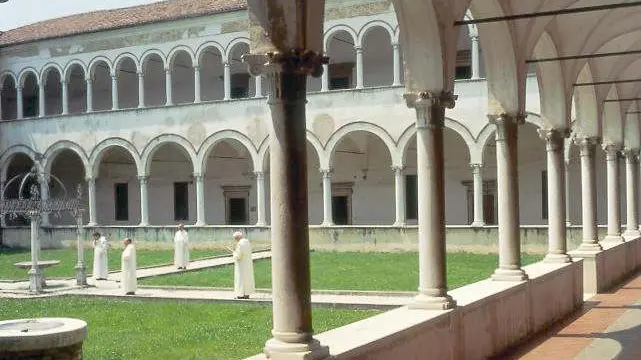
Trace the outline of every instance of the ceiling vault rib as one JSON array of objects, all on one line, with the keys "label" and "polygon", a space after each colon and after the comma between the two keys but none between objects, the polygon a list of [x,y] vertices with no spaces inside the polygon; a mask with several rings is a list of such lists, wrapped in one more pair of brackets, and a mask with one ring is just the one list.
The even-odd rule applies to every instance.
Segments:
[{"label": "ceiling vault rib", "polygon": [[630,98],[612,99],[607,99],[603,101],[605,102],[617,102],[632,101],[636,101],[641,100],[641,98],[637,97],[635,98]]},{"label": "ceiling vault rib", "polygon": [[558,61],[575,60],[582,59],[591,59],[598,58],[619,56],[630,55],[641,54],[641,50],[631,50],[627,51],[601,53],[580,55],[565,56],[546,58],[534,59],[526,60],[526,64],[535,63],[547,62]]},{"label": "ceiling vault rib", "polygon": [[611,4],[592,6],[571,8],[551,11],[536,12],[532,13],[516,14],[504,16],[465,20],[455,21],[454,26],[463,26],[473,24],[487,23],[491,22],[508,21],[548,16],[552,16],[599,11],[603,11],[622,8],[641,6],[641,1],[636,1],[634,2]]},{"label": "ceiling vault rib", "polygon": [[641,82],[641,79],[626,79],[622,80],[601,81],[595,82],[588,82],[576,83],[572,85],[577,87],[581,86],[585,86],[606,85],[617,84],[628,83],[632,83]]}]

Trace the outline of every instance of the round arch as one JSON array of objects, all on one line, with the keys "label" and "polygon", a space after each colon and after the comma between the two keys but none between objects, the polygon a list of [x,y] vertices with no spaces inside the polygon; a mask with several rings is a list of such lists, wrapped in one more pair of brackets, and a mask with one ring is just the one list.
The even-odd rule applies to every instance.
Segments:
[{"label": "round arch", "polygon": [[46,64],[45,64],[40,72],[40,76],[41,82],[42,85],[46,85],[46,78],[49,72],[53,70],[57,71],[62,82],[63,77],[65,73],[61,67],[57,63],[53,63],[51,62]]},{"label": "round arch", "polygon": [[93,76],[95,72],[96,65],[97,67],[99,63],[103,62],[108,66],[109,74],[113,73],[113,67],[114,69],[112,62],[107,58],[103,56],[98,56],[92,59],[87,67],[89,76],[93,77]]},{"label": "round arch", "polygon": [[86,78],[87,74],[87,67],[85,63],[78,59],[71,59],[67,64],[64,69],[64,78],[66,82],[70,82],[70,78],[71,72],[74,66],[79,66]]},{"label": "round arch", "polygon": [[193,65],[197,65],[196,59],[197,59],[192,49],[191,48],[184,45],[178,45],[171,50],[167,56],[166,64],[167,64],[169,68],[173,68],[173,63],[178,53],[183,52],[187,53],[190,58]]},{"label": "round arch", "polygon": [[27,68],[21,70],[21,71],[18,76],[18,80],[22,87],[24,84],[26,80],[29,75],[34,75],[39,86],[41,82],[41,80],[39,77],[39,73],[35,68],[31,67],[27,67]]},{"label": "round arch", "polygon": [[99,170],[101,161],[106,151],[107,150],[114,147],[118,147],[123,149],[130,154],[138,171],[141,167],[141,159],[139,153],[133,144],[126,140],[121,138],[109,138],[102,141],[94,147],[89,158],[89,162],[92,171],[86,176],[96,178],[99,176]]},{"label": "round arch", "polygon": [[163,68],[167,70],[167,58],[164,53],[160,50],[156,49],[150,49],[146,51],[145,51],[140,58],[140,66],[143,71],[145,70],[146,64],[151,56],[155,55],[159,57],[161,59]]},{"label": "round arch", "polygon": [[371,30],[377,28],[382,28],[387,31],[392,42],[395,36],[395,32],[391,25],[386,22],[379,20],[375,20],[365,24],[360,30],[357,36],[357,40],[356,44],[362,45],[363,41]]},{"label": "round arch", "polygon": [[9,165],[13,157],[19,154],[23,154],[29,157],[35,164],[40,165],[39,160],[41,155],[29,147],[25,145],[14,145],[5,150],[0,156],[0,179],[4,181],[6,178],[6,172]]},{"label": "round arch", "polygon": [[5,71],[0,72],[0,84],[3,84],[6,78],[9,77],[13,80],[14,84],[19,84],[18,80],[19,78],[12,72],[7,70]]},{"label": "round arch", "polygon": [[196,51],[195,55],[195,59],[198,61],[194,63],[200,64],[202,57],[203,53],[209,48],[214,48],[220,52],[221,56],[225,56],[226,52],[224,47],[219,43],[215,41],[209,41],[200,45]]},{"label": "round arch", "polygon": [[89,162],[88,158],[83,148],[79,145],[73,142],[65,140],[57,142],[53,144],[47,149],[43,155],[42,166],[46,172],[50,172],[53,163],[56,157],[61,151],[65,150],[69,150],[77,154],[83,164],[84,170],[85,175],[90,173],[90,169]]},{"label": "round arch", "polygon": [[141,176],[148,176],[153,158],[153,156],[158,149],[163,145],[170,144],[174,144],[183,148],[192,164],[194,173],[202,173],[201,165],[198,161],[197,153],[190,142],[182,136],[174,134],[162,134],[149,141],[142,153],[141,158],[140,167],[137,172]]},{"label": "round arch", "polygon": [[250,47],[250,41],[248,38],[244,37],[237,37],[239,38],[235,38],[228,43],[225,49],[225,52],[223,53],[224,59],[227,63],[229,63],[230,57],[235,47],[240,44],[245,44]]},{"label": "round arch", "polygon": [[[314,148],[321,167],[321,169],[326,169],[323,164],[328,164],[327,155],[319,139],[311,131],[307,130],[306,133],[306,138],[309,144]],[[267,154],[269,149],[268,137],[266,137],[261,143],[258,149],[257,156],[257,166],[256,171],[264,170],[263,168],[265,163]]]},{"label": "round arch", "polygon": [[378,137],[386,146],[390,156],[392,164],[399,164],[398,154],[395,153],[396,145],[393,139],[386,130],[379,126],[371,123],[363,122],[356,122],[344,126],[340,128],[331,135],[325,147],[327,155],[322,163],[320,164],[322,169],[331,169],[335,150],[337,145],[352,132],[362,131],[370,133]]},{"label": "round arch", "polygon": [[139,59],[133,54],[128,52],[124,53],[122,53],[118,55],[115,59],[113,63],[113,66],[109,65],[115,70],[113,71],[118,71],[122,65],[122,64],[125,60],[129,60],[133,61],[134,64],[137,72],[141,72],[141,67]]},{"label": "round arch", "polygon": [[352,38],[354,42],[355,46],[360,46],[360,43],[356,41],[360,38],[359,37],[356,31],[352,27],[345,25],[336,25],[326,30],[323,39],[323,51],[328,51],[329,42],[334,35],[338,32],[343,31],[348,33]]},{"label": "round arch", "polygon": [[206,165],[211,152],[219,142],[228,139],[234,140],[243,145],[250,155],[252,166],[255,171],[260,168],[258,162],[258,153],[255,146],[250,139],[243,134],[233,130],[224,130],[213,134],[204,141],[199,150],[197,156],[197,160],[201,167],[201,172],[206,173]]}]

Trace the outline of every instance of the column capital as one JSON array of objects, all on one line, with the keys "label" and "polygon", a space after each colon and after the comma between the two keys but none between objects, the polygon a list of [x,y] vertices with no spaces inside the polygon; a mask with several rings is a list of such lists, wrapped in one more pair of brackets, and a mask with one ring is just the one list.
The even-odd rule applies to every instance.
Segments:
[{"label": "column capital", "polygon": [[113,80],[117,80],[119,76],[118,75],[117,73],[111,73],[110,75],[112,79]]},{"label": "column capital", "polygon": [[63,86],[67,86],[68,82],[67,80],[63,78],[63,79],[60,80],[61,85]]},{"label": "column capital", "polygon": [[357,54],[360,53],[364,52],[363,51],[363,47],[359,45],[355,45],[354,47],[354,51],[355,50]]},{"label": "column capital", "polygon": [[91,84],[93,81],[93,80],[90,76],[86,76],[88,77],[85,77],[85,80],[87,84]]},{"label": "column capital", "polygon": [[627,158],[625,159],[632,159],[636,162],[641,152],[641,150],[639,149],[632,149],[626,148],[622,150],[623,155]]},{"label": "column capital", "polygon": [[454,108],[458,95],[454,95],[450,92],[442,91],[438,92],[434,91],[422,91],[420,92],[413,92],[404,94],[403,96],[408,107],[417,109],[422,108],[427,108],[437,106],[450,109]]},{"label": "column capital", "polygon": [[144,185],[147,185],[149,180],[149,175],[139,175],[137,177],[140,183]]},{"label": "column capital", "polygon": [[601,138],[597,136],[584,136],[582,137],[576,137],[573,139],[575,144],[579,146],[586,146],[590,145],[595,146],[601,142]]},{"label": "column capital", "polygon": [[398,50],[400,48],[400,44],[398,42],[394,41],[393,43],[392,41],[392,46],[394,50]]},{"label": "column capital", "polygon": [[255,174],[256,179],[260,180],[264,180],[265,178],[265,172],[263,171],[254,171],[254,176]]},{"label": "column capital", "polygon": [[481,163],[470,163],[469,166],[474,170],[480,170],[482,169],[484,165]]},{"label": "column capital", "polygon": [[546,146],[547,151],[556,151],[562,149],[564,144],[565,139],[569,136],[570,132],[568,129],[539,129],[537,131],[541,139],[545,140]]},{"label": "column capital", "polygon": [[170,68],[164,68],[165,75],[166,74],[170,74],[172,73],[172,69]]},{"label": "column capital", "polygon": [[402,173],[406,168],[406,166],[402,165],[392,165],[391,168],[394,172],[400,172]]},{"label": "column capital", "polygon": [[138,71],[140,72],[137,72],[138,77],[140,78],[144,78],[144,73],[142,71]]},{"label": "column capital", "polygon": [[508,132],[515,131],[511,136],[516,136],[515,130],[508,129],[509,125],[517,126],[525,122],[525,114],[508,114],[504,113],[502,114],[491,114],[487,115],[490,124],[496,125],[496,141],[504,141],[509,137]]},{"label": "column capital", "polygon": [[319,170],[323,177],[331,177],[334,171],[334,169],[333,168],[329,168],[327,169],[321,168]]},{"label": "column capital", "polygon": [[248,65],[249,73],[253,76],[258,76],[263,74],[278,73],[287,73],[307,75],[318,77],[322,75],[323,71],[323,65],[329,63],[329,58],[321,53],[308,49],[292,49],[285,52],[276,51],[263,54],[246,54],[242,56],[242,61]]},{"label": "column capital", "polygon": [[195,71],[200,71],[200,66],[198,65],[193,65],[194,72]]},{"label": "column capital", "polygon": [[609,160],[612,157],[614,160],[618,154],[622,149],[622,148],[621,144],[614,142],[610,141],[606,141],[602,143],[602,148],[606,153],[606,154]]},{"label": "column capital", "polygon": [[86,183],[89,184],[94,183],[95,185],[96,179],[95,177],[94,177],[86,177],[85,180]]},{"label": "column capital", "polygon": [[200,181],[204,179],[204,174],[200,173],[194,173],[192,174],[193,178],[197,181]]}]

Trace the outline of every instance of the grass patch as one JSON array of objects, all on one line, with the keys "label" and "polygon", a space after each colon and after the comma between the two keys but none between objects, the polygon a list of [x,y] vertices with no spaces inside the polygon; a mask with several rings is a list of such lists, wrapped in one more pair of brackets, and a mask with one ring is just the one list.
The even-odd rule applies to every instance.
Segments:
[{"label": "grass patch", "polygon": [[[312,290],[367,290],[390,291],[416,291],[418,282],[418,254],[414,252],[385,253],[339,252],[312,252],[310,257],[311,279]],[[447,254],[447,276],[449,289],[455,288],[485,279],[493,273],[498,263],[498,254],[481,254],[461,252]],[[233,287],[233,265],[144,279],[138,282],[144,285]],[[257,288],[271,288],[271,259],[254,261],[256,284]],[[524,265],[536,262],[542,259],[544,255],[532,255],[524,254],[521,259]]]},{"label": "grass patch", "polygon": [[[69,278],[75,276],[75,266],[77,262],[77,252],[75,248],[42,250],[40,256],[41,260],[61,260],[60,265],[45,269],[45,276],[48,278]],[[17,268],[13,264],[19,262],[31,260],[30,249],[0,249],[0,279],[9,280],[17,280],[28,279],[27,270]],[[172,250],[146,249],[138,249],[137,254],[137,266],[140,267],[172,263],[174,254]],[[120,270],[122,248],[113,248],[109,250],[108,256],[109,270]],[[226,251],[218,250],[210,250],[194,249],[190,251],[190,256],[192,260],[200,258],[223,254]],[[93,268],[93,249],[86,248],[84,254],[85,264],[90,275]]]},{"label": "grass patch", "polygon": [[[208,359],[241,359],[261,352],[265,342],[270,336],[272,317],[272,306],[245,304],[189,303],[170,301],[143,302],[139,300],[126,301],[76,298],[49,298],[51,299],[10,300],[6,299],[0,300],[0,306],[3,318],[68,317],[82,319],[88,323],[88,337],[84,343],[83,351],[85,359],[106,360],[135,359],[139,360],[174,359],[191,360]],[[313,313],[313,326],[316,332],[322,332],[378,314],[377,310],[361,310],[314,308]]]}]

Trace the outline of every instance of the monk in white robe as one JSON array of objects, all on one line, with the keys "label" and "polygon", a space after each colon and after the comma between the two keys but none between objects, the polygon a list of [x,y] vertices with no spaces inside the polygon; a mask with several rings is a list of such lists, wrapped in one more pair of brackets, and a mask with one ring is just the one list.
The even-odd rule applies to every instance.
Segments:
[{"label": "monk in white robe", "polygon": [[235,232],[233,236],[237,243],[235,248],[232,253],[235,265],[234,274],[234,290],[237,299],[248,299],[250,294],[252,294],[255,290],[255,283],[253,265],[252,252],[251,245],[248,239],[245,238],[241,232]]},{"label": "monk in white robe", "polygon": [[126,295],[134,295],[137,288],[136,263],[136,252],[135,247],[131,238],[126,238],[122,240],[125,248],[122,254],[121,263],[121,272],[122,276],[121,283]]},{"label": "monk in white robe", "polygon": [[92,274],[95,280],[106,280],[108,276],[108,253],[109,244],[106,238],[97,232],[93,234],[94,255],[93,270]]},{"label": "monk in white robe", "polygon": [[175,251],[174,256],[174,265],[179,269],[185,269],[189,262],[189,244],[188,233],[184,228],[184,224],[180,223],[174,237],[174,247]]}]

